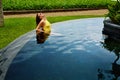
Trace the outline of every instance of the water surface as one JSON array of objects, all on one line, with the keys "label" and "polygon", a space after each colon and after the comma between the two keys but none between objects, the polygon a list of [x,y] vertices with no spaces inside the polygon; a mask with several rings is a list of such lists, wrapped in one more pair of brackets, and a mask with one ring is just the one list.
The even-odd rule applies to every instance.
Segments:
[{"label": "water surface", "polygon": [[[18,53],[11,64],[6,75],[5,80],[113,80],[111,79],[119,80],[119,69],[118,71],[117,69],[118,73],[115,73],[116,66],[114,70],[113,71],[113,66],[112,64],[114,63],[119,64],[120,62],[118,59],[117,62],[118,63],[114,62],[118,56],[116,55],[114,50],[116,46],[113,46],[112,49],[109,47],[111,42],[108,42],[108,44],[106,44],[107,41],[104,41],[102,36],[103,22],[104,18],[90,18],[88,19],[82,19],[67,21],[52,24],[52,30],[51,34],[43,44],[37,44],[36,41],[36,37],[34,36],[24,45]],[[118,53],[116,54],[119,54],[119,50],[118,48]]]}]

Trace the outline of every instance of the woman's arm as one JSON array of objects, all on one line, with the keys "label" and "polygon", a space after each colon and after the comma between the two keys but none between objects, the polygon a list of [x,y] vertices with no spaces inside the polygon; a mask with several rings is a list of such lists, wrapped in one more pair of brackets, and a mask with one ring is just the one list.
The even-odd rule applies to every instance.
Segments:
[{"label": "woman's arm", "polygon": [[36,28],[36,31],[39,32],[44,32],[42,28],[43,28],[44,24],[44,22],[42,21],[40,21]]}]

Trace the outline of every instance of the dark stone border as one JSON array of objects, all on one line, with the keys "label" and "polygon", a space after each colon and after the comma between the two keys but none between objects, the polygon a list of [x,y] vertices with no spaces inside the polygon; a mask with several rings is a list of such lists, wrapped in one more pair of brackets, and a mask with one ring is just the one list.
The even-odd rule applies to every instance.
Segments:
[{"label": "dark stone border", "polygon": [[35,13],[41,12],[45,13],[50,12],[66,12],[75,11],[79,11],[90,10],[94,10],[107,9],[105,8],[75,8],[71,9],[57,9],[43,10],[13,10],[7,11],[3,11],[4,15],[15,14],[22,14]]},{"label": "dark stone border", "polygon": [[104,27],[102,33],[106,35],[110,38],[112,38],[120,41],[120,25],[112,23],[113,22],[109,19],[103,21],[104,25]]}]

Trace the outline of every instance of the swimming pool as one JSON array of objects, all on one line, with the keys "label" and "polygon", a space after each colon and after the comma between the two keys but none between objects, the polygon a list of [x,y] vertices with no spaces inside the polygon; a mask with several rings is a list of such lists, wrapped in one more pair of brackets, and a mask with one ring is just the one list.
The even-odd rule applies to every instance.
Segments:
[{"label": "swimming pool", "polygon": [[[103,22],[104,18],[89,18],[87,19],[80,19],[61,22],[60,22],[52,24],[52,31],[50,35],[47,39],[43,44],[37,44],[36,42],[35,31],[30,32],[26,34],[26,38],[18,39],[22,41],[21,42],[17,41],[20,45],[15,48],[15,49],[11,46],[12,47],[11,52],[8,53],[11,54],[16,51],[15,50],[19,49],[16,53],[16,54],[6,73],[5,80],[101,80],[110,80],[116,78],[115,73],[112,73],[113,69],[113,64],[117,57],[114,51],[114,49],[109,48],[110,45],[107,44],[103,38],[102,32],[103,26]],[[117,61],[118,65],[120,62],[118,59]],[[118,75],[118,79],[116,80],[120,80]],[[29,35],[29,39],[27,38]],[[106,47],[106,45],[108,45],[108,47]],[[24,44],[21,43],[23,42]]]}]

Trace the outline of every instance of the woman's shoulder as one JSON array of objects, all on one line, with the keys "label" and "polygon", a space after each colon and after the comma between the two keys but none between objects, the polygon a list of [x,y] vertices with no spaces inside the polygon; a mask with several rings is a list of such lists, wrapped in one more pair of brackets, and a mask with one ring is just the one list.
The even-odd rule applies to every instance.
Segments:
[{"label": "woman's shoulder", "polygon": [[45,20],[41,20],[40,22],[41,24],[45,23]]}]

